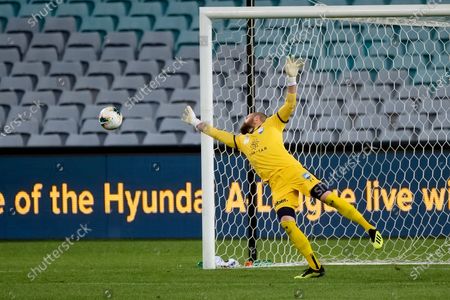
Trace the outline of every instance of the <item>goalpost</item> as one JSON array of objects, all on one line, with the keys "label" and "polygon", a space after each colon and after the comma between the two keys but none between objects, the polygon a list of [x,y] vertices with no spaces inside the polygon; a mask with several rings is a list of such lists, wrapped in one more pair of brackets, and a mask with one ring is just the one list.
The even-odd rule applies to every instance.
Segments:
[{"label": "goalpost", "polygon": [[[300,196],[297,222],[308,237],[319,258],[326,264],[430,263],[450,263],[450,151],[450,90],[448,84],[450,76],[450,5],[433,4],[423,5],[278,7],[200,7],[200,45],[201,119],[221,129],[236,132],[245,115],[254,109],[270,115],[282,104],[285,85],[282,69],[285,55],[307,58],[307,63],[299,81],[298,105],[285,130],[285,144],[304,166],[355,205],[369,220],[377,225],[385,239],[385,246],[381,252],[374,252],[362,230],[319,201]],[[257,178],[248,181],[250,169],[244,157],[202,134],[201,145],[203,205],[202,224],[203,248],[203,269],[215,269],[215,256],[237,259],[241,265],[250,260],[257,266],[302,264],[303,259],[289,243],[271,208],[270,189]]]}]

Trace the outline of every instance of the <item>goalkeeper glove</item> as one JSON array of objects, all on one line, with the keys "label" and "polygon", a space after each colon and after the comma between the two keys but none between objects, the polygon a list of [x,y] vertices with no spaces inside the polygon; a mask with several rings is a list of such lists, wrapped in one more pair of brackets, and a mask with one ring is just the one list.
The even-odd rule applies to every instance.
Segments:
[{"label": "goalkeeper glove", "polygon": [[194,112],[190,106],[187,106],[185,109],[181,118],[182,120],[183,121],[193,126],[197,129],[197,127],[202,121],[196,117],[195,113]]},{"label": "goalkeeper glove", "polygon": [[296,59],[295,58],[291,56],[287,56],[285,66],[285,71],[288,76],[288,86],[293,86],[297,84],[296,79],[298,72],[302,70],[304,66],[305,62],[304,60],[300,58]]}]

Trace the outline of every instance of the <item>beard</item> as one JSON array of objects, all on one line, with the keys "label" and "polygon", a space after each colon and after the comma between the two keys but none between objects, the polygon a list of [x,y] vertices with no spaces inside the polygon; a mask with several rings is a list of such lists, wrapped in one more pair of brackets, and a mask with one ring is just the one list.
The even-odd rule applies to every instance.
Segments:
[{"label": "beard", "polygon": [[251,133],[253,132],[253,127],[249,124],[245,122],[244,122],[241,127],[240,129],[240,133],[246,135],[244,134]]}]

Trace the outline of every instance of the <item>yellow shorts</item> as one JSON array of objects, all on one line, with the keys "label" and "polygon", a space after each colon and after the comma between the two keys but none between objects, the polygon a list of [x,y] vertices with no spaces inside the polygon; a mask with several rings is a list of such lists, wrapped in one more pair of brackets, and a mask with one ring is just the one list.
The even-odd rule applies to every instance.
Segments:
[{"label": "yellow shorts", "polygon": [[310,195],[310,191],[321,181],[300,165],[281,170],[270,178],[269,182],[272,192],[272,201],[275,212],[282,207],[289,207],[296,209],[299,205],[299,193],[309,197]]}]

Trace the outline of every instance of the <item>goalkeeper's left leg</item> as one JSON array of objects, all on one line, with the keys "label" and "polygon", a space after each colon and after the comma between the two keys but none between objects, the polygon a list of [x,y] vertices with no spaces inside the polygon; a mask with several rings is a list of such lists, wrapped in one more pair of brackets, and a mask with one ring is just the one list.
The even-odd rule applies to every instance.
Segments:
[{"label": "goalkeeper's left leg", "polygon": [[376,249],[380,249],[383,244],[383,240],[381,234],[376,230],[375,226],[371,225],[356,208],[340,197],[336,194],[330,191],[323,183],[318,183],[310,192],[311,196],[315,198],[320,200],[328,205],[337,209],[339,213],[350,220],[355,222],[362,226],[369,235],[371,239],[373,247]]}]

